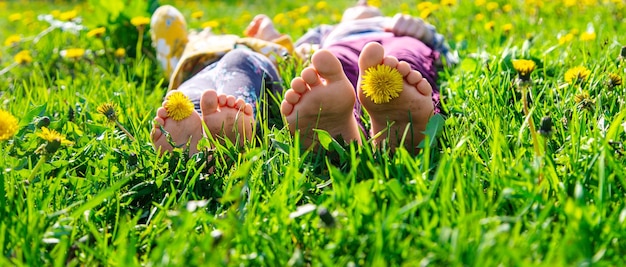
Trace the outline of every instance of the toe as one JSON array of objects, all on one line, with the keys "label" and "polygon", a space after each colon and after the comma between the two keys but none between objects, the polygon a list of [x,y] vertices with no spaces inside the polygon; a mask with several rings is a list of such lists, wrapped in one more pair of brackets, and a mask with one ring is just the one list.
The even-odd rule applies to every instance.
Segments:
[{"label": "toe", "polygon": [[412,85],[417,85],[421,80],[422,82],[423,77],[420,72],[416,71],[410,71],[406,76],[405,78],[408,83]]},{"label": "toe", "polygon": [[233,96],[232,95],[228,95],[226,98],[227,102],[226,101],[226,106],[229,107],[233,108],[235,104],[236,100],[237,99]]},{"label": "toe", "polygon": [[218,97],[219,106],[225,106],[227,103],[227,96],[224,94],[220,94]]},{"label": "toe", "polygon": [[287,116],[291,114],[293,110],[294,106],[290,103],[286,101],[288,100],[283,100],[281,104],[281,113],[285,116]]},{"label": "toe", "polygon": [[305,81],[300,77],[297,77],[292,80],[291,85],[292,89],[296,92],[294,93],[303,94],[308,91],[309,88],[308,87]]},{"label": "toe", "polygon": [[410,65],[406,62],[405,61],[401,61],[397,64],[396,68],[400,73],[403,77],[407,77],[407,75],[411,74],[411,69]]},{"label": "toe", "polygon": [[161,107],[157,109],[157,113],[156,117],[162,121],[168,117],[167,114],[167,110],[163,107]]},{"label": "toe", "polygon": [[246,105],[245,101],[241,98],[237,98],[235,102],[234,107],[235,108],[239,110],[243,110],[245,105]]},{"label": "toe", "polygon": [[424,78],[422,78],[422,79],[416,86],[417,90],[422,94],[426,96],[432,96],[433,90],[432,92],[432,87],[428,81]]},{"label": "toe", "polygon": [[384,64],[392,68],[397,68],[399,62],[397,58],[392,56],[388,56],[383,59],[383,64]]},{"label": "toe", "polygon": [[201,99],[201,108],[202,114],[210,114],[216,112],[218,108],[218,97],[216,91],[212,90],[207,90],[202,94]]},{"label": "toe", "polygon": [[319,75],[326,80],[330,82],[341,80],[346,78],[341,64],[337,57],[327,50],[319,50],[313,55],[311,60],[312,64]]},{"label": "toe", "polygon": [[253,109],[252,105],[251,105],[247,103],[245,103],[243,109],[244,113],[247,115],[253,115]]},{"label": "toe", "polygon": [[313,87],[314,87],[321,83],[320,77],[315,69],[311,68],[307,68],[302,71],[301,76],[303,80],[308,86]]},{"label": "toe", "polygon": [[361,52],[359,59],[359,68],[362,74],[366,69],[380,64],[383,62],[384,54],[384,48],[380,44],[375,42],[372,42],[365,45]]},{"label": "toe", "polygon": [[295,104],[299,102],[301,95],[296,92],[293,90],[288,90],[285,94],[285,101],[286,101],[291,104]]}]

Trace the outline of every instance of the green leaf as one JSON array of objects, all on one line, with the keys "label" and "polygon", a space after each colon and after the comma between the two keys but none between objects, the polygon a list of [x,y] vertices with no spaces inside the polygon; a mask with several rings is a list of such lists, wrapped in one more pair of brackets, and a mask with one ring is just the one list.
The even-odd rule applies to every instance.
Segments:
[{"label": "green leaf", "polygon": [[42,104],[44,105],[37,106],[30,110],[22,117],[20,122],[19,124],[19,128],[21,128],[31,123],[35,117],[42,116],[43,116],[47,106],[47,104]]},{"label": "green leaf", "polygon": [[[424,148],[428,145],[430,147],[435,143],[436,138],[435,138],[442,130],[445,123],[445,120],[441,114],[436,114],[430,118],[423,133],[428,137],[421,141],[418,147],[419,148]],[[428,144],[427,143],[426,145],[426,140],[428,140]]]},{"label": "green leaf", "polygon": [[347,152],[342,145],[327,132],[327,131],[319,129],[314,129],[314,130],[317,134],[320,143],[324,149],[328,150],[329,151],[336,151],[339,155],[340,159],[343,161],[345,160],[347,156]]}]

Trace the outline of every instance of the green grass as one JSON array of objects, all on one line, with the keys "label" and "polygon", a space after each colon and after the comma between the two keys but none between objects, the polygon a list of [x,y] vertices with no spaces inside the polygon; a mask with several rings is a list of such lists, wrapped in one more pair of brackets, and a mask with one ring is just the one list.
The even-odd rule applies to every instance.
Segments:
[{"label": "green grass", "polygon": [[[216,147],[209,162],[204,153],[188,158],[181,152],[159,157],[151,146],[149,135],[154,114],[167,90],[156,63],[152,60],[148,34],[144,40],[142,58],[135,58],[136,29],[127,22],[130,17],[148,14],[142,3],[122,9],[118,20],[106,21],[107,10],[93,8],[98,1],[83,3],[1,2],[0,41],[21,33],[23,41],[12,47],[2,45],[0,68],[8,67],[19,50],[29,50],[34,62],[14,67],[0,77],[0,108],[18,117],[20,129],[12,139],[0,143],[0,265],[32,266],[237,265],[304,266],[308,265],[505,266],[622,266],[626,264],[626,208],[624,204],[626,180],[624,85],[608,87],[609,72],[624,78],[626,62],[616,60],[625,41],[624,4],[599,3],[569,7],[562,1],[543,1],[541,9],[528,6],[529,1],[502,1],[494,11],[467,0],[433,11],[428,20],[442,32],[463,59],[459,66],[439,73],[445,124],[433,143],[414,156],[401,149],[396,154],[375,150],[368,141],[361,146],[329,140],[328,151],[299,150],[299,140],[292,138],[275,110],[282,96],[270,97],[254,142],[242,149],[205,140]],[[316,1],[284,1],[272,6],[255,1],[180,2],[160,1],[177,5],[188,18],[193,11],[204,11],[204,19],[188,21],[195,29],[210,19],[219,23],[218,32],[241,33],[254,13],[285,14],[308,4],[309,12],[276,27],[298,38],[310,24],[335,23],[344,8],[354,1],[336,1],[323,12],[315,8]],[[78,6],[85,27],[107,26],[106,41],[54,30],[35,43],[31,39],[50,25],[35,18],[56,9],[66,11]],[[43,116],[50,119],[49,128],[57,130],[73,143],[46,157],[36,152],[42,143],[37,125]],[[538,63],[528,95],[528,113],[524,113],[523,92],[516,84],[511,59],[530,58]],[[119,122],[137,139],[133,141],[97,111],[99,105],[109,102],[116,104]],[[419,16],[418,1],[383,1],[386,16],[402,11]],[[576,66],[584,66],[592,72],[583,84],[566,84],[565,71]],[[61,58],[58,51],[75,47],[92,50],[91,54],[75,62]],[[553,134],[545,137],[529,130],[532,123],[537,129],[546,115],[553,119]],[[286,61],[281,71],[286,87],[303,66]],[[591,25],[597,37],[581,42],[580,35]],[[111,52],[118,47],[126,48],[127,58],[115,59]],[[559,37],[572,32],[574,39],[560,44]],[[23,15],[19,21],[8,21],[14,12]],[[502,27],[509,22],[514,28],[506,34]],[[512,11],[503,11],[504,2],[511,2]],[[493,30],[484,26],[493,20]],[[108,0],[109,7],[120,1]],[[103,56],[96,52],[108,48]]]}]

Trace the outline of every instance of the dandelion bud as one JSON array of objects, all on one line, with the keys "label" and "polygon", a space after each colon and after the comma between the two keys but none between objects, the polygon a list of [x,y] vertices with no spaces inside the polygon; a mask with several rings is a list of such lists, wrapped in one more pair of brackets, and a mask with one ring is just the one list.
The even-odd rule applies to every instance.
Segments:
[{"label": "dandelion bud", "polygon": [[44,116],[37,119],[36,127],[38,128],[47,127],[50,125],[50,118],[48,116]]},{"label": "dandelion bud", "polygon": [[211,236],[213,239],[213,243],[212,241],[213,246],[215,246],[219,244],[223,238],[223,232],[217,229],[211,232]]},{"label": "dandelion bud", "polygon": [[318,215],[325,225],[329,227],[333,227],[335,224],[335,220],[331,213],[327,209],[323,207],[319,207],[317,211]]},{"label": "dandelion bud", "polygon": [[550,116],[544,116],[541,121],[541,123],[539,129],[539,133],[544,136],[547,137],[551,135],[553,131],[552,126],[553,128],[553,124]]}]

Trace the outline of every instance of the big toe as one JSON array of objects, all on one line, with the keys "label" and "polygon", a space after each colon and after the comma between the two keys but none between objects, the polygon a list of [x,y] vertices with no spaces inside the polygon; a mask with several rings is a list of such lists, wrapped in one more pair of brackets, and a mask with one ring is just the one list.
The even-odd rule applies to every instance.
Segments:
[{"label": "big toe", "polygon": [[202,94],[201,99],[201,104],[200,106],[202,114],[206,115],[209,114],[213,113],[217,111],[219,105],[218,102],[219,101],[218,96],[216,91],[212,90],[207,90]]},{"label": "big toe", "polygon": [[360,54],[359,59],[359,64],[360,72],[363,73],[367,69],[371,67],[376,66],[383,63],[384,57],[384,49],[380,43],[372,42],[365,45]]},{"label": "big toe", "polygon": [[338,81],[341,80],[346,79],[341,63],[336,56],[327,50],[319,50],[313,55],[311,60],[312,64],[319,75],[328,82]]}]

